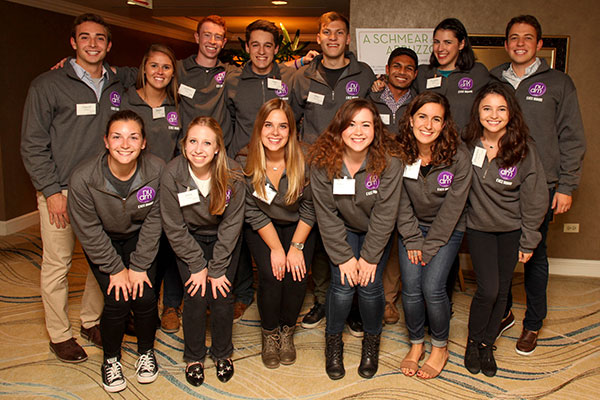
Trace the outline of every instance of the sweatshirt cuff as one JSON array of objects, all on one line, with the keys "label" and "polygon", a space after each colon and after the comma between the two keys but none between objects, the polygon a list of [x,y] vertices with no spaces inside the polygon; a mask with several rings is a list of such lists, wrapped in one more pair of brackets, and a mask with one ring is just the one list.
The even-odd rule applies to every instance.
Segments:
[{"label": "sweatshirt cuff", "polygon": [[566,195],[572,196],[572,192],[576,189],[571,186],[567,185],[559,184],[557,188],[556,192]]},{"label": "sweatshirt cuff", "polygon": [[57,193],[61,193],[62,191],[60,184],[56,183],[49,186],[48,186],[41,190],[42,193],[46,199],[52,195],[56,194]]}]

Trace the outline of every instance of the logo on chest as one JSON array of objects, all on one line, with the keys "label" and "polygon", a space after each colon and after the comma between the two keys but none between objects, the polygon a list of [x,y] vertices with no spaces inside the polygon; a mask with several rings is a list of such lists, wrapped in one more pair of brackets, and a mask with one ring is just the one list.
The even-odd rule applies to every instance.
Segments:
[{"label": "logo on chest", "polygon": [[526,97],[526,100],[541,102],[543,101],[543,100],[542,96],[546,93],[547,89],[547,87],[544,83],[540,82],[536,82],[531,85],[528,89],[529,96]]},{"label": "logo on chest", "polygon": [[116,91],[112,91],[109,96],[109,98],[111,105],[112,105],[111,110],[115,111],[119,111],[119,108],[121,104],[121,95]]},{"label": "logo on chest", "polygon": [[289,91],[288,86],[283,82],[281,82],[281,89],[275,90],[276,95],[279,97],[284,97],[288,95]]},{"label": "logo on chest", "polygon": [[448,189],[451,185],[453,181],[454,176],[451,172],[445,171],[443,171],[438,174],[437,180],[440,187],[438,189],[439,191],[443,191],[448,190]]},{"label": "logo on chest", "polygon": [[168,121],[169,125],[174,126],[178,126],[179,124],[179,118],[177,112],[173,111],[174,112],[169,112],[166,117],[167,121]]},{"label": "logo on chest", "polygon": [[496,179],[496,182],[504,185],[508,185],[508,186],[512,185],[512,179],[516,176],[517,172],[517,167],[515,166],[511,166],[513,167],[505,168],[501,168],[497,171],[500,177]]},{"label": "logo on chest", "polygon": [[136,194],[137,199],[139,203],[138,208],[141,208],[152,205],[154,199],[156,195],[156,193],[155,189],[149,186],[144,186],[146,187],[140,188]]},{"label": "logo on chest", "polygon": [[378,193],[377,189],[379,188],[380,184],[380,180],[378,176],[373,174],[368,174],[365,180],[365,188],[369,191],[364,194],[367,196],[373,195]]},{"label": "logo on chest", "polygon": [[347,95],[352,96],[357,96],[360,90],[360,86],[359,83],[353,80],[354,81],[350,81],[347,83],[345,88]]},{"label": "logo on chest", "polygon": [[218,85],[222,85],[223,84],[225,79],[226,74],[225,70],[214,75],[214,78]]},{"label": "logo on chest", "polygon": [[474,83],[473,79],[468,77],[464,77],[459,80],[458,85],[457,85],[459,90],[458,91],[459,94],[466,93],[464,94],[473,93],[472,88],[473,90]]}]

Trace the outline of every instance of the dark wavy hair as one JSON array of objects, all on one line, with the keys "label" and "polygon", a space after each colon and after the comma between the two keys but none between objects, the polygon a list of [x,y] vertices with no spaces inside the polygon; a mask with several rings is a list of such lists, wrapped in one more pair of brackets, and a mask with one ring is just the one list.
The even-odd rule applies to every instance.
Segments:
[{"label": "dark wavy hair", "polygon": [[310,148],[308,157],[310,166],[326,169],[329,179],[341,176],[344,148],[344,143],[342,139],[342,132],[349,126],[355,115],[363,109],[369,110],[373,116],[374,137],[367,154],[367,172],[380,176],[387,164],[386,157],[393,154],[393,148],[397,146],[391,134],[385,129],[377,110],[371,101],[364,99],[352,99],[347,101],[340,107],[329,125]]},{"label": "dark wavy hair", "polygon": [[399,124],[399,134],[395,137],[399,144],[401,150],[400,157],[405,164],[413,164],[419,158],[419,153],[418,144],[411,125],[411,119],[425,104],[432,103],[440,104],[444,110],[444,125],[439,136],[431,146],[432,155],[431,164],[435,165],[450,164],[456,153],[460,139],[451,115],[450,106],[446,97],[433,91],[425,91],[416,96],[409,105],[402,118]]},{"label": "dark wavy hair", "polygon": [[466,129],[465,136],[465,140],[469,146],[475,146],[483,134],[483,127],[480,122],[479,115],[479,108],[480,104],[485,97],[490,94],[497,94],[503,97],[506,101],[508,107],[509,117],[509,121],[506,127],[506,133],[500,138],[498,152],[496,157],[500,167],[505,168],[513,166],[526,157],[528,150],[527,144],[529,140],[529,130],[522,113],[521,109],[515,96],[511,90],[504,84],[499,82],[491,82],[480,90],[475,99],[472,108],[470,121]]},{"label": "dark wavy hair", "polygon": [[[453,32],[459,43],[464,40],[464,46],[462,50],[460,50],[456,63],[457,68],[462,71],[467,71],[473,68],[475,61],[475,57],[466,29],[460,20],[453,18],[447,18],[439,23],[434,30],[433,36],[439,30],[449,30]],[[433,51],[430,57],[430,66],[437,67],[440,65]]]}]

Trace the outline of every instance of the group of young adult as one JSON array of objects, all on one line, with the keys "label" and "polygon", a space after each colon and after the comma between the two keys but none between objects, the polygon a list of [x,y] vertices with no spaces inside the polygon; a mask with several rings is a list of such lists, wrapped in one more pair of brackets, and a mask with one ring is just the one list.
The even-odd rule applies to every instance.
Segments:
[{"label": "group of young adult", "polygon": [[[251,60],[241,69],[221,64],[217,58],[227,39],[224,19],[212,15],[201,20],[195,35],[199,54],[178,62],[168,46],[152,45],[137,69],[117,67],[116,75],[104,59],[112,44],[108,25],[97,15],[85,14],[76,18],[70,42],[77,54],[62,67],[39,76],[30,87],[23,120],[22,157],[38,193],[43,245],[42,293],[51,348],[63,362],[82,362],[88,357],[72,336],[66,312],[67,275],[77,234],[97,284],[88,280],[83,300],[90,303],[89,328],[82,322],[81,334],[104,348],[103,385],[112,393],[127,387],[119,360],[126,321],[132,313],[138,342],[137,381],[150,384],[159,374],[153,347],[161,285],[163,289],[162,329],[176,333],[182,300],[186,381],[195,386],[203,384],[205,355],[214,358],[218,380],[226,382],[234,375],[232,327],[239,302],[247,306],[253,297],[250,253],[258,271],[257,301],[262,331],[262,360],[267,369],[295,363],[294,333],[306,291],[309,269],[315,284],[315,304],[301,325],[313,328],[326,316],[326,372],[332,380],[345,376],[342,331],[353,306],[358,310],[364,331],[359,375],[369,379],[377,373],[382,324],[396,308],[392,299],[402,280],[402,302],[411,348],[401,364],[403,374],[427,379],[437,377],[446,364],[451,310],[447,283],[465,231],[478,283],[469,318],[469,333],[464,361],[469,372],[495,376],[494,341],[514,323],[509,296],[512,273],[517,261],[526,262],[527,312],[516,352],[530,355],[546,312],[545,286],[549,274],[544,240],[552,213],[567,212],[579,179],[585,143],[575,89],[569,77],[550,68],[535,55],[542,45],[541,28],[534,16],[513,17],[506,29],[506,49],[512,61],[489,72],[475,60],[464,25],[452,17],[436,26],[430,66],[418,65],[416,53],[400,47],[389,55],[386,84],[378,91],[373,71],[346,49],[350,39],[348,19],[333,11],[320,16],[317,38],[323,54],[306,56],[300,69],[275,62],[280,33],[271,21],[258,20],[247,26],[246,41]],[[399,267],[386,266],[397,228]],[[426,363],[418,367],[425,354],[425,320],[430,327],[432,349]],[[206,348],[206,321],[210,309],[212,345]]]}]

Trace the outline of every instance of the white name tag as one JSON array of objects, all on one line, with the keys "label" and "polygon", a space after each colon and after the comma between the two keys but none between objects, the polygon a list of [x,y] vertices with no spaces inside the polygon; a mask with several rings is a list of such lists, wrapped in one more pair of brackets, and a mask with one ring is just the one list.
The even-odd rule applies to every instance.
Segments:
[{"label": "white name tag", "polygon": [[181,207],[182,207],[200,202],[199,193],[197,189],[192,189],[194,190],[189,190],[184,192],[178,193],[178,198],[180,206]]},{"label": "white name tag", "polygon": [[179,88],[178,89],[178,93],[183,96],[187,97],[191,99],[193,98],[195,93],[196,89],[193,88],[184,84],[180,84]]},{"label": "white name tag", "polygon": [[76,107],[76,115],[78,116],[91,115],[96,115],[96,103],[85,103],[81,104],[77,104]]},{"label": "white name tag", "polygon": [[267,183],[265,186],[265,192],[266,198],[261,197],[256,191],[254,191],[253,196],[270,205],[275,197],[277,193],[274,189],[272,189]]},{"label": "white name tag", "polygon": [[355,179],[343,178],[345,179],[334,179],[333,186],[333,195],[355,195]]},{"label": "white name tag", "polygon": [[390,124],[390,114],[380,114],[380,117],[383,123],[383,124],[388,125]]},{"label": "white name tag", "polygon": [[308,93],[307,102],[316,104],[321,105],[323,105],[324,100],[325,96],[323,94],[319,94],[314,92],[310,92]]},{"label": "white name tag", "polygon": [[475,146],[474,152],[472,158],[472,165],[474,165],[480,168],[483,166],[484,161],[486,154],[486,150],[482,148],[477,146],[476,148]]},{"label": "white name tag", "polygon": [[428,89],[440,87],[442,86],[442,77],[440,76],[438,77],[436,77],[427,79],[426,85],[426,89]]},{"label": "white name tag", "polygon": [[406,165],[404,170],[403,177],[416,180],[418,179],[420,169],[421,165],[421,159],[418,159],[416,162],[410,165]]},{"label": "white name tag", "polygon": [[269,89],[280,90],[282,89],[282,81],[278,79],[271,78],[267,78],[267,85]]},{"label": "white name tag", "polygon": [[152,115],[153,119],[165,118],[165,107],[163,106],[161,107],[153,108],[152,111]]}]

